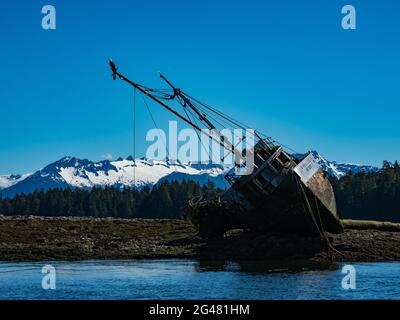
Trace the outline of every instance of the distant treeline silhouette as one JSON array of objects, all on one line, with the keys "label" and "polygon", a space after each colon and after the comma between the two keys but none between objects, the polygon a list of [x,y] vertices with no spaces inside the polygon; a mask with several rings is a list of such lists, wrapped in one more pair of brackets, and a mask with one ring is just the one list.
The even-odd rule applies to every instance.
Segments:
[{"label": "distant treeline silhouette", "polygon": [[[202,187],[197,182],[187,181],[175,182],[164,182],[152,188],[146,187],[140,190],[109,188],[95,188],[91,190],[73,189],[50,189],[46,191],[40,190],[27,195],[21,194],[12,199],[0,199],[0,214],[7,215],[73,216],[111,217],[134,218],[180,218],[184,216],[184,208],[188,200],[196,196],[215,197],[223,192],[211,183]],[[338,211],[341,218],[369,220],[383,220],[400,222],[400,167],[397,161],[393,164],[384,161],[382,168],[377,172],[349,174],[340,179],[332,181],[336,196]]]},{"label": "distant treeline silhouette", "polygon": [[397,161],[393,164],[384,160],[382,168],[378,172],[351,174],[346,175],[339,180],[333,181],[333,185],[335,192],[337,203],[338,211],[341,218],[368,220],[375,220],[400,222],[400,167]]},{"label": "distant treeline silhouette", "polygon": [[111,187],[101,188],[93,188],[92,190],[74,189],[50,189],[46,191],[41,190],[35,191],[30,194],[20,194],[11,199],[4,199],[0,200],[0,214],[7,215],[28,215],[51,216],[80,216],[103,217],[136,218],[180,218],[184,216],[184,209],[188,200],[196,196],[215,197],[221,190],[216,188],[211,182],[206,185],[202,186],[195,182],[189,181],[175,182],[164,182],[152,188],[146,187],[140,190],[134,190],[127,188],[123,189],[119,189]]}]

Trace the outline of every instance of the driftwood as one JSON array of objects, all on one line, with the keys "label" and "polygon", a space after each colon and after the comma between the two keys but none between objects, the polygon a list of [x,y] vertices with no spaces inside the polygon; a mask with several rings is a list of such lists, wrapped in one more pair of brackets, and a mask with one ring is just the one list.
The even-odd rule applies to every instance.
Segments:
[{"label": "driftwood", "polygon": [[383,221],[376,221],[360,220],[356,220],[342,219],[341,221],[345,229],[364,230],[376,230],[385,231],[400,232],[400,223],[395,223]]}]

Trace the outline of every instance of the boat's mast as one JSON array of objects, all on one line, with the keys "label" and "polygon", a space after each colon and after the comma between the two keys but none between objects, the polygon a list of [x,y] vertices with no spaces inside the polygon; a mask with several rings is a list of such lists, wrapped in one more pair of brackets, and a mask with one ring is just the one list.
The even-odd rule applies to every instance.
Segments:
[{"label": "boat's mast", "polygon": [[[224,143],[224,148],[231,152],[235,155],[241,156],[242,153],[238,150],[236,148],[222,132],[218,129],[207,119],[206,115],[201,112],[192,102],[180,89],[175,87],[166,77],[161,74],[160,73],[160,77],[173,89],[175,95],[182,99],[184,104],[192,109],[198,116],[200,121],[204,122],[207,127],[211,130],[216,133]],[[245,138],[244,136],[241,142],[240,140],[238,144],[240,144]],[[224,161],[223,160],[226,156],[225,156],[220,160]]]},{"label": "boat's mast", "polygon": [[196,129],[200,131],[202,129],[188,119],[183,116],[156,97],[142,88],[140,85],[130,80],[117,71],[117,69],[113,61],[111,59],[110,61],[110,66],[113,73],[112,75],[114,80],[115,80],[117,76],[119,78],[124,81],[128,83],[153,100],[165,108]]},{"label": "boat's mast", "polygon": [[[118,77],[120,79],[128,83],[135,88],[169,111],[188,124],[197,130],[204,134],[235,155],[236,156],[242,157],[242,152],[238,151],[212,124],[206,119],[209,123],[214,132],[215,132],[219,135],[220,139],[217,138],[205,130],[204,130],[194,123],[189,119],[185,117],[162,101],[158,98],[147,91],[140,85],[132,81],[120,73],[112,60],[111,59],[109,63],[112,71],[112,76],[114,80]],[[197,110],[196,112],[199,116],[204,117],[193,105],[190,100],[185,97],[189,101],[190,105],[189,105],[193,110]],[[164,77],[161,77],[165,80],[174,88],[170,82]],[[180,94],[181,99],[184,96]],[[184,100],[187,104],[189,102]]]},{"label": "boat's mast", "polygon": [[166,77],[161,74],[160,73],[160,77],[173,89],[175,95],[181,98],[187,106],[188,106],[197,114],[201,121],[203,121],[207,125],[210,130],[216,129],[216,127],[208,120],[204,114],[197,109],[190,100],[185,95],[181,93],[181,90],[175,87]]}]

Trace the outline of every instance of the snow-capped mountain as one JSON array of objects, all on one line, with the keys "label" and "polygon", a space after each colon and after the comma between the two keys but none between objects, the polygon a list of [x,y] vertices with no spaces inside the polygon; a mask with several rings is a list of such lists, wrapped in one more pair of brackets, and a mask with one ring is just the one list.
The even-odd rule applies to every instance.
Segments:
[{"label": "snow-capped mountain", "polygon": [[380,168],[369,165],[364,165],[345,163],[338,163],[335,161],[328,161],[316,151],[310,151],[318,161],[319,165],[330,175],[335,177],[339,179],[350,172],[350,171],[354,174],[365,172],[365,173],[372,172],[376,172]]},{"label": "snow-capped mountain", "polygon": [[204,184],[211,180],[216,186],[223,188],[226,187],[223,175],[228,169],[216,164],[194,164],[168,160],[161,161],[142,158],[135,161],[131,156],[125,159],[120,158],[115,161],[106,160],[98,162],[93,162],[86,159],[80,159],[73,157],[65,157],[30,175],[24,175],[17,179],[10,176],[1,176],[4,186],[0,193],[5,197],[12,197],[19,193],[27,193],[32,192],[36,189],[63,188],[67,187],[78,188],[86,188],[111,186],[118,187],[135,187],[140,188],[146,186],[152,186],[161,181],[182,180],[191,180]]},{"label": "snow-capped mountain", "polygon": [[16,175],[10,174],[12,175],[4,175],[0,176],[0,190],[11,187],[12,186],[18,183],[26,178],[32,174]]},{"label": "snow-capped mountain", "polygon": [[[114,161],[105,160],[98,162],[93,162],[86,159],[80,159],[73,157],[65,157],[32,174],[0,176],[0,194],[4,197],[12,197],[19,193],[29,193],[37,189],[62,188],[70,187],[75,188],[86,188],[110,186],[119,187],[137,187],[152,186],[162,181],[185,180],[196,181],[202,185],[210,181],[219,188],[225,188],[229,186],[223,177],[229,169],[216,164],[182,163],[178,161],[164,160],[162,161],[142,158],[135,161],[131,156],[125,159],[120,158]],[[323,169],[336,178],[340,178],[350,171],[354,173],[375,171],[379,168],[367,165],[343,164],[327,160],[316,152],[312,151]],[[305,155],[294,155],[301,158]]]}]

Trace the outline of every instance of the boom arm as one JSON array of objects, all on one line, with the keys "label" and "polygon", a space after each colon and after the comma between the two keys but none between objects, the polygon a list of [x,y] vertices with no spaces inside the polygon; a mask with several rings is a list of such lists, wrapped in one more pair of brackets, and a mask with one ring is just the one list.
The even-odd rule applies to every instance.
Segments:
[{"label": "boom arm", "polygon": [[109,64],[112,72],[112,76],[115,81],[117,77],[126,82],[157,103],[197,130],[201,132],[220,145],[235,155],[235,159],[239,158],[240,159],[242,155],[242,152],[238,151],[233,144],[231,144],[227,138],[207,119],[203,113],[201,113],[185,95],[181,93],[180,89],[175,88],[164,76],[160,74],[160,77],[168,83],[172,87],[174,91],[174,95],[178,96],[199,116],[200,120],[204,121],[211,130],[219,135],[220,139],[218,139],[211,134],[205,130],[203,130],[196,124],[172,108],[157,97],[152,94],[141,85],[132,81],[120,73],[114,62],[110,58]]}]

